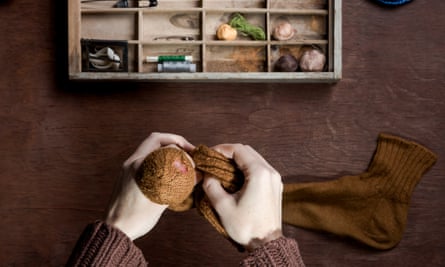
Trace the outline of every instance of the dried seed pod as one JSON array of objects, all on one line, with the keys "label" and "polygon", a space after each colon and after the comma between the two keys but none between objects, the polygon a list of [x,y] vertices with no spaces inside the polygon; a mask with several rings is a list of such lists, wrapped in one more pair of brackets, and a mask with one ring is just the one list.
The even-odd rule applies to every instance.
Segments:
[{"label": "dried seed pod", "polygon": [[227,24],[221,24],[218,28],[216,34],[218,39],[221,40],[233,41],[234,40],[237,38],[237,30],[229,25]]},{"label": "dried seed pod", "polygon": [[326,56],[320,50],[315,48],[311,48],[311,49],[306,50],[302,55],[300,59],[300,63],[299,63],[301,71],[308,72],[319,72],[323,71],[326,61]]},{"label": "dried seed pod", "polygon": [[275,64],[275,70],[281,72],[293,72],[297,70],[298,66],[298,60],[293,56],[289,54],[287,54],[280,57]]},{"label": "dried seed pod", "polygon": [[289,22],[281,22],[275,27],[272,34],[274,38],[274,39],[282,41],[286,40],[290,40],[294,35],[296,32],[296,31]]}]

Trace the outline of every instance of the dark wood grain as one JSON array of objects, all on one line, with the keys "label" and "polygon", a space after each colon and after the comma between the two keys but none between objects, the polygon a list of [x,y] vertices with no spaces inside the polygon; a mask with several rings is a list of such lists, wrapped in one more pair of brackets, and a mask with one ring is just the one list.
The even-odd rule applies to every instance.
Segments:
[{"label": "dark wood grain", "polygon": [[[230,142],[240,142],[252,145],[282,174],[285,182],[326,180],[365,171],[374,150],[378,133],[386,132],[400,135],[420,142],[437,153],[439,160],[414,190],[405,234],[400,244],[390,251],[378,252],[351,241],[334,236],[286,226],[285,233],[298,240],[307,266],[445,266],[445,164],[445,61],[444,0],[416,1],[402,7],[389,9],[376,5],[371,1],[343,1],[343,80],[336,85],[258,84],[104,83],[71,83],[66,80],[66,30],[65,1],[23,1],[0,1],[1,24],[0,71],[0,266],[62,266],[84,226],[102,216],[121,163],[151,131],[173,132],[183,135],[194,143],[211,145]],[[244,255],[239,253],[193,210],[183,213],[167,212],[153,232],[137,242],[153,266],[235,266]]]}]

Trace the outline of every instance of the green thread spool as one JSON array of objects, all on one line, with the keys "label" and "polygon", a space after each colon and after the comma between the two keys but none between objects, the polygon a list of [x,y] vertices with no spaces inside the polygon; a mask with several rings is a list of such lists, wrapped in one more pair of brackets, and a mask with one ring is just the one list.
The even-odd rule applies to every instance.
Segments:
[{"label": "green thread spool", "polygon": [[145,61],[148,62],[156,62],[173,61],[186,61],[190,62],[194,59],[193,58],[192,56],[184,55],[163,55],[159,56],[147,56]]}]

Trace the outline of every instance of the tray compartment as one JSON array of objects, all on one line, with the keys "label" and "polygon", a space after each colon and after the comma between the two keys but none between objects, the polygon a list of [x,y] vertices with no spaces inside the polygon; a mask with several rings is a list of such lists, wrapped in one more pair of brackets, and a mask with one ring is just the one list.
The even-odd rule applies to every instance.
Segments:
[{"label": "tray compartment", "polygon": [[233,8],[244,9],[261,8],[265,8],[267,7],[266,0],[231,0],[227,1],[215,0],[206,0],[205,3],[205,7],[211,9]]},{"label": "tray compartment", "polygon": [[135,44],[129,44],[128,47],[128,72],[131,73],[138,72],[138,46]]},{"label": "tray compartment", "polygon": [[202,7],[202,1],[198,0],[158,0],[158,4],[157,9],[177,9],[198,8]]},{"label": "tray compartment", "polygon": [[270,0],[270,8],[273,9],[283,9],[290,10],[309,9],[327,9],[328,7],[328,2],[331,0]]},{"label": "tray compartment", "polygon": [[[103,9],[111,9],[117,2],[117,0],[106,1],[104,0],[102,1],[86,1],[81,3],[81,8],[86,10],[87,9],[98,9],[96,10]],[[132,0],[128,1],[130,7],[134,7],[137,6],[137,1],[130,1]]]},{"label": "tray compartment", "polygon": [[[82,47],[82,71],[87,72],[128,72],[128,42],[126,41],[95,40],[91,39],[81,39]],[[113,59],[110,59],[109,55],[112,55]],[[119,59],[117,62],[117,57]]]},{"label": "tray compartment", "polygon": [[103,13],[99,12],[97,13],[89,12],[82,14],[81,25],[81,38],[88,39],[124,40],[136,40],[137,38],[138,21],[136,12],[123,12]]},{"label": "tray compartment", "polygon": [[222,46],[216,45],[210,45],[206,47],[206,58],[208,59],[206,62],[206,71],[211,72],[267,72],[266,47],[262,45],[226,45]]},{"label": "tray compartment", "polygon": [[[218,40],[216,34],[217,29],[221,24],[228,23],[233,15],[238,12],[225,12],[211,11],[206,13],[205,22],[205,26],[204,33],[206,41],[217,41],[226,43],[235,42],[231,41]],[[246,20],[251,24],[262,28],[267,33],[266,22],[266,14],[261,12],[262,13],[258,13],[244,12],[246,13],[241,13]],[[252,38],[243,34],[239,32],[235,41],[243,41],[256,42]]]},{"label": "tray compartment", "polygon": [[[283,44],[279,45],[272,45],[270,50],[269,65],[269,71],[276,72],[275,65],[278,59],[282,56],[289,54],[295,57],[299,61],[303,53],[307,49],[314,48],[318,49],[324,53],[327,57],[327,45],[312,44],[292,45]],[[324,72],[329,70],[329,65],[326,61]],[[328,56],[326,60],[329,60]],[[299,72],[301,70],[296,70]]]},{"label": "tray compartment", "polygon": [[285,22],[289,23],[296,32],[293,37],[289,40],[283,41],[281,42],[304,42],[307,40],[323,40],[327,41],[328,37],[328,20],[326,16],[322,15],[296,15],[290,14],[272,13],[270,16],[270,30],[271,40],[276,40],[271,36],[275,28],[281,23]]},{"label": "tray compartment", "polygon": [[191,11],[176,11],[172,12],[145,12],[143,16],[143,32],[142,41],[146,42],[169,41],[176,41],[187,40],[186,38],[191,37],[193,41],[200,40],[202,39],[201,29],[202,19],[201,12]]},{"label": "tray compartment", "polygon": [[[157,2],[159,3],[156,8],[161,9],[172,9],[193,8],[197,8],[202,7],[202,1],[198,0],[162,0]],[[107,1],[102,0],[100,1],[83,2],[80,6],[84,9],[117,9],[113,7],[117,2],[117,0]],[[143,4],[147,4],[150,2],[147,0],[140,1],[134,0],[128,0],[128,8],[135,8],[139,7],[140,2]]]},{"label": "tray compartment", "polygon": [[145,62],[145,58],[148,56],[176,55],[189,55],[193,57],[192,63],[196,64],[196,72],[202,72],[202,65],[201,54],[202,56],[201,46],[196,44],[188,44],[185,42],[182,44],[177,43],[173,44],[168,44],[164,43],[163,45],[143,45],[141,58],[142,62],[142,72],[158,72],[156,62],[151,63]]}]

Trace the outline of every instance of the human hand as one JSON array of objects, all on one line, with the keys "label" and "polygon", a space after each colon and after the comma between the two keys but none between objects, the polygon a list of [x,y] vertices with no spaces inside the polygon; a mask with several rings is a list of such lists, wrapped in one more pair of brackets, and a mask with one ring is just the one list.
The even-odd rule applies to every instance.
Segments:
[{"label": "human hand", "polygon": [[146,234],[155,226],[163,212],[167,207],[167,205],[161,205],[153,202],[143,195],[135,180],[135,176],[140,166],[148,154],[164,146],[175,145],[186,151],[191,151],[195,147],[182,137],[174,134],[158,133],[152,133],[123,164],[122,172],[118,180],[113,193],[111,203],[106,214],[105,222],[119,229],[123,232],[132,240],[136,239]]},{"label": "human hand", "polygon": [[274,240],[282,236],[282,222],[281,218],[283,185],[280,174],[257,152],[252,147],[239,144],[224,144],[213,148],[229,158],[233,158],[239,168],[244,174],[245,178],[245,182],[241,190],[233,194],[230,194],[224,190],[220,182],[215,178],[208,176],[204,178],[203,187],[211,203],[220,217],[221,222],[230,237],[235,241],[244,246],[247,250],[251,251],[267,242]]}]

